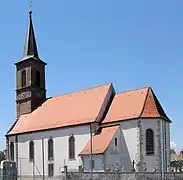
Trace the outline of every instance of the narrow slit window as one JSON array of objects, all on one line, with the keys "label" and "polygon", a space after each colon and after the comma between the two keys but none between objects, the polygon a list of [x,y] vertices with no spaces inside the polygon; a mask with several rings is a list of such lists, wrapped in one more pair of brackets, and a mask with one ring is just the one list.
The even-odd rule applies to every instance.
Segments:
[{"label": "narrow slit window", "polygon": [[117,146],[118,142],[117,143],[117,138],[115,138],[115,146]]}]

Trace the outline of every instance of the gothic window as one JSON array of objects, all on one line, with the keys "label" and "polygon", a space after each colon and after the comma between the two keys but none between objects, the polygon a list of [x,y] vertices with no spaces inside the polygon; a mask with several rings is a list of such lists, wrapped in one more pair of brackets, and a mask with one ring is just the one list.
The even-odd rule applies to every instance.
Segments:
[{"label": "gothic window", "polygon": [[36,71],[36,84],[39,88],[40,86],[40,72],[38,71]]},{"label": "gothic window", "polygon": [[31,141],[29,143],[29,161],[33,161],[34,159],[34,143],[35,142]]},{"label": "gothic window", "polygon": [[48,160],[53,160],[53,140],[51,137],[48,141]]},{"label": "gothic window", "polygon": [[69,159],[74,159],[75,157],[75,140],[73,134],[69,139]]},{"label": "gothic window", "polygon": [[54,168],[53,164],[48,164],[48,177],[53,177],[54,173]]},{"label": "gothic window", "polygon": [[152,129],[147,129],[146,132],[146,155],[154,155],[154,133]]},{"label": "gothic window", "polygon": [[13,160],[14,160],[14,143],[12,141],[10,144],[10,159]]},{"label": "gothic window", "polygon": [[27,71],[23,70],[21,76],[22,80],[21,78],[21,83],[22,87],[25,87],[26,85],[26,72]]}]

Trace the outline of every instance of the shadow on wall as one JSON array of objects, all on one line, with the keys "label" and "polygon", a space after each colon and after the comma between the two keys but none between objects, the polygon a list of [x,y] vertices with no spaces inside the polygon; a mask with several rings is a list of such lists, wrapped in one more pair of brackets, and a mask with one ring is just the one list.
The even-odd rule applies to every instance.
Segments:
[{"label": "shadow on wall", "polygon": [[[20,135],[18,138],[18,142],[20,143],[24,143],[31,140],[34,140],[49,139],[50,137],[55,138],[62,138],[71,136],[71,134],[76,135],[82,135],[80,136],[84,135],[89,134],[89,125],[88,127],[83,125],[84,126],[77,127],[79,128],[73,127],[67,127],[54,130],[46,131],[42,131],[34,133],[29,133]],[[13,143],[14,142],[16,141],[12,139]],[[12,137],[14,137],[13,135]]]},{"label": "shadow on wall", "polygon": [[[109,146],[105,152],[105,157],[104,162],[105,166],[104,169],[107,171],[126,171],[130,172],[132,169],[132,160],[131,160],[129,152],[127,146],[124,136],[124,135],[121,129],[119,128],[117,132],[113,138]],[[114,143],[114,139],[116,138],[120,140],[119,141],[118,147],[115,147]]]},{"label": "shadow on wall", "polygon": [[130,154],[128,149],[127,144],[124,137],[123,131],[120,129],[121,146],[121,157],[123,164],[122,170],[125,171],[129,171],[129,173],[132,169],[132,161],[134,161],[130,158]]}]

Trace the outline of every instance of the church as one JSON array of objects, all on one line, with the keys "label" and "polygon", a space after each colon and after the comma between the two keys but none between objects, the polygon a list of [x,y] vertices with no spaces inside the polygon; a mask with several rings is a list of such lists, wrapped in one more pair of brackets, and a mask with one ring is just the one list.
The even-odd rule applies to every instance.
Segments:
[{"label": "church", "polygon": [[151,87],[146,87],[119,93],[116,93],[112,83],[107,84],[57,96],[49,97],[46,96],[46,87],[45,72],[46,62],[42,61],[39,57],[32,19],[32,13],[30,10],[29,19],[28,30],[25,43],[23,58],[15,63],[16,67],[16,107],[17,115],[16,119],[6,134],[6,142],[8,154],[8,158],[16,162],[18,170],[18,174],[24,176],[38,176],[55,177],[60,175],[61,171],[65,170],[102,172],[107,171],[118,171],[129,172],[134,171],[139,172],[168,171],[170,166],[170,125],[171,121],[166,114]]}]

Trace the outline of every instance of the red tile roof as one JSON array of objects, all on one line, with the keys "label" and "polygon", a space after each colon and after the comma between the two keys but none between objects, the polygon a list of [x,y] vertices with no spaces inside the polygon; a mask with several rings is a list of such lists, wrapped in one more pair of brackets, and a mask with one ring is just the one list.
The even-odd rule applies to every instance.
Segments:
[{"label": "red tile roof", "polygon": [[[22,115],[17,121],[13,127],[8,134],[9,135],[35,131],[45,130],[50,129],[89,123],[97,121],[97,122],[101,122],[103,120],[102,124],[108,123],[112,123],[117,121],[134,119],[139,118],[156,118],[161,117],[171,122],[166,115],[158,100],[150,87],[138,89],[116,94],[112,102],[107,98],[109,94],[111,96],[113,92],[113,88],[112,84],[107,84],[109,85],[100,86],[86,90],[81,91],[63,95],[53,97],[47,100],[37,109],[31,113],[26,115]],[[106,113],[107,115],[103,117]]]},{"label": "red tile roof", "polygon": [[147,88],[136,89],[138,90],[133,90],[117,94],[115,96],[107,114],[103,122],[104,123],[114,122],[117,121],[133,119],[140,118],[156,118],[161,117],[167,119],[165,120],[169,120],[155,95],[150,87],[145,87]]},{"label": "red tile roof", "polygon": [[[92,137],[92,152],[93,156],[95,154],[101,154],[105,152],[105,151],[109,145],[114,136],[117,131],[117,128],[118,130],[119,126],[111,126],[113,127],[109,127],[103,128],[101,133]],[[91,143],[90,139],[89,141],[84,148],[80,153],[79,155],[89,155],[91,153],[90,150],[90,141]]]},{"label": "red tile roof", "polygon": [[101,110],[107,95],[112,89],[112,84],[107,84],[109,85],[100,86],[93,88],[72,93],[53,97],[47,100],[37,109],[30,114],[22,115],[15,124],[14,126],[8,134],[10,135],[12,134],[29,132],[48,129],[63,127],[68,126],[88,123],[93,122],[98,118],[99,114],[101,114]]}]

